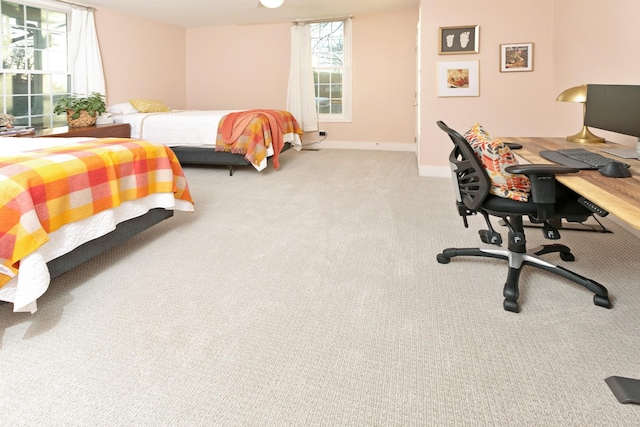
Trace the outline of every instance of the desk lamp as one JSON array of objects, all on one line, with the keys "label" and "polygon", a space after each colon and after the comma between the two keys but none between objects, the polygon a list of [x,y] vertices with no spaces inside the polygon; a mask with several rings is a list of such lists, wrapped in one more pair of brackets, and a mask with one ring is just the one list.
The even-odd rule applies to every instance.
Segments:
[{"label": "desk lamp", "polygon": [[571,142],[604,142],[605,139],[597,136],[592,133],[584,123],[584,119],[586,112],[587,85],[582,85],[580,86],[573,87],[564,91],[557,97],[557,101],[570,102],[578,102],[583,104],[583,127],[581,131],[576,134],[571,136],[567,136],[567,140]]}]

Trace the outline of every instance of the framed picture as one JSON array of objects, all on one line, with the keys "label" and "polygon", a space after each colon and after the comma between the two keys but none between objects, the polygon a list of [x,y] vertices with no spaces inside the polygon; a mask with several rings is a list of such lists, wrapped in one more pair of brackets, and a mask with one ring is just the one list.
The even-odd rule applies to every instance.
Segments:
[{"label": "framed picture", "polygon": [[479,25],[472,25],[470,26],[442,27],[439,28],[439,54],[454,54],[475,53],[479,52]]},{"label": "framed picture", "polygon": [[500,47],[501,54],[500,55],[500,72],[507,72],[533,71],[533,43],[518,43],[516,44],[501,44]]},{"label": "framed picture", "polygon": [[453,61],[451,62],[438,62],[438,97],[464,97],[479,96],[479,61]]}]

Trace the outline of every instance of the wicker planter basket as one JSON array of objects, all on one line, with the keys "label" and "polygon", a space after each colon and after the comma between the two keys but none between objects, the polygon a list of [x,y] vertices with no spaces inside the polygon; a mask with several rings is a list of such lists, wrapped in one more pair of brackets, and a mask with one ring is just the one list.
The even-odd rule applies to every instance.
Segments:
[{"label": "wicker planter basket", "polygon": [[72,119],[73,111],[71,110],[67,110],[67,119],[69,127],[85,127],[94,125],[97,119],[97,114],[93,117],[86,112],[88,111],[83,110],[80,112],[80,116],[76,119]]}]

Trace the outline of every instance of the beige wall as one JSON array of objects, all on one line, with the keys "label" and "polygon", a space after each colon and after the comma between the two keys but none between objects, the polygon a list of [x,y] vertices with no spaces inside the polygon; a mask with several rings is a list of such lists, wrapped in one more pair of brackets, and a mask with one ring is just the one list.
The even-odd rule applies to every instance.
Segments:
[{"label": "beige wall", "polygon": [[[421,137],[419,161],[421,174],[450,175],[447,160],[451,147],[450,139],[436,126],[436,120],[441,120],[462,133],[476,122],[481,122],[492,136],[516,135],[523,136],[538,136],[554,134],[554,128],[552,111],[554,105],[552,28],[553,22],[553,0],[524,0],[516,3],[506,0],[490,0],[482,2],[466,1],[463,7],[449,8],[450,2],[443,0],[423,0],[421,7],[421,49],[422,53],[421,74]],[[438,61],[473,61],[479,61],[479,81],[480,97],[438,97],[437,66]],[[479,54],[447,55],[438,55],[438,31],[440,26],[479,25]],[[534,43],[534,72],[501,73],[499,65],[500,44],[530,42]]]},{"label": "beige wall", "polygon": [[[449,175],[446,159],[451,144],[435,125],[436,120],[443,120],[456,129],[464,130],[476,121],[482,122],[493,136],[564,136],[575,133],[580,127],[582,110],[577,104],[555,102],[555,98],[563,89],[583,83],[640,84],[640,57],[637,53],[635,21],[640,14],[640,3],[636,0],[619,0],[604,7],[599,0],[522,0],[516,3],[506,0],[466,1],[454,8],[445,0],[420,0],[421,18],[421,105],[419,154],[418,161],[421,174]],[[213,27],[186,30],[131,17],[100,8],[96,18],[107,79],[108,102],[113,103],[136,97],[160,98],[174,108],[285,108],[289,58],[289,24]],[[354,97],[353,124],[320,124],[329,134],[328,143],[342,141],[405,143],[413,141],[415,121],[412,105],[415,87],[415,46],[417,10],[354,17]],[[480,97],[438,98],[437,93],[437,61],[480,60]],[[480,25],[480,53],[465,55],[437,55],[437,38],[439,26]],[[499,44],[534,42],[534,72],[499,73]],[[611,139],[631,145],[636,143],[633,138],[597,131]]]},{"label": "beige wall", "polygon": [[353,141],[383,143],[414,143],[415,131],[415,111],[413,105],[415,100],[416,64],[416,55],[415,50],[418,15],[417,10],[405,10],[392,13],[356,16],[353,20],[353,108],[352,123],[320,123],[320,128],[327,131],[327,145],[334,141]]},{"label": "beige wall", "polygon": [[[140,97],[161,99],[173,108],[211,109],[285,108],[290,57],[290,23],[212,27],[183,29],[128,16],[100,8],[96,15],[96,19],[107,80],[107,103],[116,103]],[[344,141],[413,144],[415,131],[414,99],[416,67],[415,46],[417,10],[411,9],[391,13],[356,16],[353,22],[353,96],[353,123],[321,123],[320,128],[328,132],[327,144]]]},{"label": "beige wall", "polygon": [[[566,88],[586,83],[599,84],[640,84],[640,49],[638,45],[637,27],[640,14],[640,2],[636,0],[618,0],[605,4],[596,0],[557,0],[554,4],[554,53],[553,57],[555,90],[559,93]],[[568,135],[576,133],[580,128],[582,117],[581,109],[570,103],[562,103],[556,102],[554,114],[556,128],[560,135]],[[635,146],[637,139],[599,130],[593,130],[594,133],[613,141]]]},{"label": "beige wall", "polygon": [[[449,139],[434,125],[439,119],[462,132],[477,120],[485,125],[493,136],[564,136],[575,133],[581,128],[582,108],[576,104],[556,102],[555,98],[564,89],[584,83],[640,84],[640,64],[633,21],[640,15],[640,3],[635,0],[621,0],[605,5],[595,0],[523,0],[515,3],[507,0],[465,1],[463,6],[451,10],[445,0],[421,0],[422,56],[421,87],[421,135],[419,162],[420,174],[449,176],[447,157],[451,148]],[[480,60],[480,98],[437,98],[435,73],[437,60]],[[437,29],[441,26],[465,25],[480,24],[480,53],[472,55],[437,55]],[[499,73],[499,44],[529,42],[534,44],[534,72]],[[636,141],[629,137],[598,131],[612,140],[631,145]]]},{"label": "beige wall", "polygon": [[[351,123],[321,123],[319,128],[328,132],[327,144],[337,141],[355,141],[397,143],[413,143],[415,131],[414,102],[416,58],[414,49],[417,19],[417,10],[412,9],[392,13],[356,16],[353,21],[353,119]],[[290,58],[290,23],[281,24],[210,27],[187,30],[187,106],[191,109],[285,108]]]},{"label": "beige wall", "polygon": [[147,98],[160,99],[172,108],[181,109],[186,108],[186,74],[185,43],[186,37],[184,28],[170,26],[117,13],[101,7],[96,14],[96,24],[106,79],[107,93],[107,104],[121,103],[134,98]]},{"label": "beige wall", "polygon": [[288,75],[290,58],[290,24],[225,26],[190,29],[186,30],[187,105],[188,109],[250,109],[255,108],[284,109],[286,104]]}]

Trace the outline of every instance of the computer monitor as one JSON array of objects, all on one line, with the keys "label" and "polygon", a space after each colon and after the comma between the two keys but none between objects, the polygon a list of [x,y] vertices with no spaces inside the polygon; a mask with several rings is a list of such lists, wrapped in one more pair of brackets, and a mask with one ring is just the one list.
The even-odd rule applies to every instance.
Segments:
[{"label": "computer monitor", "polygon": [[640,86],[632,85],[608,85],[588,84],[587,89],[586,110],[584,120],[584,125],[591,127],[640,138]]}]

